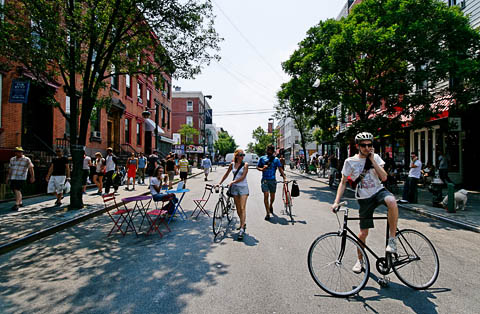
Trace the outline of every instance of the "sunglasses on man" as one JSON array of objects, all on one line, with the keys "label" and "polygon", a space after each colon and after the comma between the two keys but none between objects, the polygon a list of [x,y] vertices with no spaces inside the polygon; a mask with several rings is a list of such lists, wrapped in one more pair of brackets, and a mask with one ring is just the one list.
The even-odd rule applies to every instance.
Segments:
[{"label": "sunglasses on man", "polygon": [[373,145],[372,143],[368,144],[362,143],[358,145],[363,148],[368,147],[370,148],[374,146]]}]

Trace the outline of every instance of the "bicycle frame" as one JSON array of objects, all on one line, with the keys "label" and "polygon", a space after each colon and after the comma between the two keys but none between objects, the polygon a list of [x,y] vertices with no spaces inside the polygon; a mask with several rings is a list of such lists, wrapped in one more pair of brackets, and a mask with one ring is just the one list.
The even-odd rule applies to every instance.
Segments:
[{"label": "bicycle frame", "polygon": [[[375,252],[371,249],[348,227],[348,221],[353,220],[351,221],[365,219],[367,218],[353,217],[348,217],[348,208],[344,214],[344,219],[343,226],[339,233],[342,237],[341,248],[336,262],[340,262],[342,259],[345,251],[346,241],[346,236],[348,232],[358,243],[378,260],[385,257],[387,264],[387,268],[390,269],[391,265],[390,253],[385,252],[385,256],[383,257],[378,256]],[[409,248],[415,255],[414,259],[409,257],[407,259],[399,260],[394,261],[395,266],[402,265],[414,260],[419,260],[418,255],[408,242],[402,234],[401,236],[403,240],[401,238],[399,242],[405,249],[405,242]],[[388,217],[373,217],[368,219],[379,220],[387,220],[386,231],[385,245],[387,245],[389,236],[389,228]],[[399,231],[397,228],[397,232]]]}]

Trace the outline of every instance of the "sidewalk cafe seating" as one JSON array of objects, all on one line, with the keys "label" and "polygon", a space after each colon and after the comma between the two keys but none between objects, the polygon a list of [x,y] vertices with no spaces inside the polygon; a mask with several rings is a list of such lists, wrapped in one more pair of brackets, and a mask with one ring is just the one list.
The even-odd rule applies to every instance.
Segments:
[{"label": "sidewalk cafe seating", "polygon": [[[147,232],[147,235],[156,231],[162,238],[163,236],[162,232],[159,229],[162,223],[166,227],[169,232],[172,232],[168,225],[166,221],[168,217],[169,213],[168,207],[174,208],[175,206],[173,202],[175,198],[175,194],[166,194],[159,200],[155,202],[155,209],[146,212],[146,216],[150,224],[150,228]],[[162,202],[162,206],[158,207],[158,202]],[[151,218],[154,217],[154,219]]]},{"label": "sidewalk cafe seating", "polygon": [[[121,208],[116,201],[114,192],[109,194],[103,195],[102,196],[105,208],[111,208],[107,209],[107,213],[113,222],[114,224],[108,235],[109,237],[115,229],[119,232],[124,236],[130,230],[136,231],[131,218],[131,213],[133,209],[126,208]],[[125,222],[126,225],[125,229],[121,229]]]},{"label": "sidewalk cafe seating", "polygon": [[214,186],[209,184],[206,184],[202,197],[198,199],[194,199],[193,202],[194,202],[196,206],[194,210],[191,215],[191,217],[192,217],[198,209],[198,213],[195,217],[197,219],[201,212],[209,217],[211,216],[209,214],[205,207],[210,198],[213,193]]},{"label": "sidewalk cafe seating", "polygon": [[183,209],[181,205],[181,203],[185,195],[185,193],[191,191],[188,189],[183,189],[184,185],[184,183],[183,182],[179,182],[177,186],[177,189],[168,190],[167,193],[182,194],[177,203],[174,211],[170,218],[169,217],[168,224],[174,218],[177,213],[178,212],[182,220],[186,220],[188,217]]}]

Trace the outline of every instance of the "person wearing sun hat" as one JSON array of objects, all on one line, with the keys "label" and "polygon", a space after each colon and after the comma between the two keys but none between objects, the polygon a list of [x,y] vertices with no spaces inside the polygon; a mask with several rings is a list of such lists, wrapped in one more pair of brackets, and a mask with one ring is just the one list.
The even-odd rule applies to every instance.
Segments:
[{"label": "person wearing sun hat", "polygon": [[17,210],[23,206],[22,201],[22,189],[27,179],[27,174],[30,173],[30,177],[29,182],[32,183],[35,181],[34,172],[33,168],[34,168],[33,164],[29,158],[23,155],[24,151],[22,147],[15,147],[15,156],[10,159],[9,166],[8,174],[6,179],[7,183],[10,183],[10,186],[15,195],[15,204],[12,208],[12,210]]}]

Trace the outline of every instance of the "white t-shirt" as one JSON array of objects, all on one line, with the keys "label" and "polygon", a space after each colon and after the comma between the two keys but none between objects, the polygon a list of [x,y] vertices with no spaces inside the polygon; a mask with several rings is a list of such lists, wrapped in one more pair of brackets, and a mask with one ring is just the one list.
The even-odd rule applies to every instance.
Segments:
[{"label": "white t-shirt", "polygon": [[159,186],[161,187],[164,181],[164,176],[166,175],[162,175],[162,176],[161,180],[156,177],[152,177],[150,182],[150,186],[149,186],[152,196],[160,193],[155,190],[154,186]]},{"label": "white t-shirt", "polygon": [[113,160],[113,155],[108,155],[105,157],[106,163],[106,172],[113,171],[115,170],[115,164]]},{"label": "white t-shirt", "polygon": [[[357,188],[356,195],[355,193],[357,199],[365,199],[370,197],[376,193],[383,188],[383,186],[373,166],[366,174],[362,181],[358,183]],[[360,158],[358,154],[357,155],[347,158],[345,162],[342,170],[342,174],[347,177],[350,176],[353,181],[357,179],[363,171],[367,158]],[[378,154],[374,154],[374,159],[377,164],[382,167],[385,163]]]},{"label": "white t-shirt", "polygon": [[419,179],[421,175],[422,163],[418,158],[414,163],[417,166],[414,168],[410,168],[409,173],[409,177],[411,177]]},{"label": "white t-shirt", "polygon": [[91,158],[88,156],[86,156],[83,161],[83,168],[81,169],[85,170],[89,170],[90,168],[89,163],[91,162]]}]

